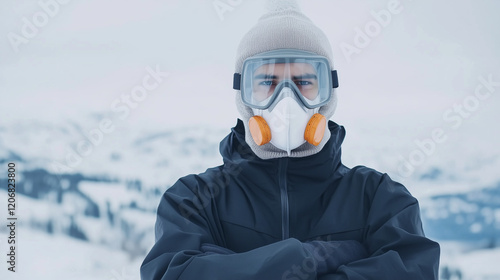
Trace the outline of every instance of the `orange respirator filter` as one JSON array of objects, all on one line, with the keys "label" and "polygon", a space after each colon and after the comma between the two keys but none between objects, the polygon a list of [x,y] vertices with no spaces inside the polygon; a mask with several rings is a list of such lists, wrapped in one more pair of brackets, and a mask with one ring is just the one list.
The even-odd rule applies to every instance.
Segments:
[{"label": "orange respirator filter", "polygon": [[315,146],[318,146],[323,138],[326,126],[326,118],[322,115],[318,113],[317,113],[312,116],[307,125],[306,128],[304,135],[304,139],[309,143]]},{"label": "orange respirator filter", "polygon": [[266,121],[260,116],[254,116],[250,118],[249,123],[249,129],[252,137],[255,143],[260,146],[269,143],[271,140],[271,131]]}]

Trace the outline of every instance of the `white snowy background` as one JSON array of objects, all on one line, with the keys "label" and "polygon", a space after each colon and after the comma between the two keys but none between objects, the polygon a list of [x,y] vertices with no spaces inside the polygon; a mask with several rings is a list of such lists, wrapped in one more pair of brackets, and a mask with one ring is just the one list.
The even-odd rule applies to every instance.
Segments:
[{"label": "white snowy background", "polygon": [[[177,178],[221,163],[217,145],[237,121],[232,78],[236,48],[241,37],[265,11],[265,0],[219,0],[68,1],[43,0],[39,1],[2,1],[0,11],[0,179],[0,279],[87,279],[126,280],[139,278],[139,266],[154,241],[155,210],[161,195]],[[442,245],[441,279],[500,279],[500,162],[499,129],[500,83],[500,2],[492,0],[422,1],[401,0],[339,1],[299,0],[303,10],[327,35],[331,42],[340,79],[338,110],[332,119],[346,127],[347,135],[343,147],[343,162],[348,166],[365,165],[386,173],[404,184],[420,202],[425,232]],[[14,161],[17,169],[17,273],[7,271],[7,165]],[[168,77],[160,76],[154,88],[126,104],[123,98],[130,98],[152,70],[168,73]],[[375,21],[376,15],[395,6],[397,11],[381,25]],[[356,53],[346,54],[347,44],[356,49]],[[493,85],[485,86],[482,80],[493,81]],[[363,39],[359,33],[370,33]]]}]

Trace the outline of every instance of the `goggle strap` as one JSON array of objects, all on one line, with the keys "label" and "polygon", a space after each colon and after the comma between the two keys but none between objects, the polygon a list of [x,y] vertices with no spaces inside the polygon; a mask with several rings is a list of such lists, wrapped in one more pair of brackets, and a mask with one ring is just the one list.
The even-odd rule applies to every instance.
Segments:
[{"label": "goggle strap", "polygon": [[339,86],[339,84],[337,72],[336,70],[332,70],[331,72],[332,78],[332,84],[333,88],[338,88]]},{"label": "goggle strap", "polygon": [[240,90],[241,86],[241,74],[237,73],[234,73],[233,80],[233,89],[238,90]]}]

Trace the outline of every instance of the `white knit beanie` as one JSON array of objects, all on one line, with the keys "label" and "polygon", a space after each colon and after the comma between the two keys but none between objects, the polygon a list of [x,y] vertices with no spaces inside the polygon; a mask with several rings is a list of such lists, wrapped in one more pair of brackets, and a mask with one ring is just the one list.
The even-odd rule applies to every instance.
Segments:
[{"label": "white knit beanie", "polygon": [[[295,49],[309,51],[327,58],[333,69],[333,58],[331,46],[325,34],[307,17],[301,12],[295,0],[268,0],[269,12],[261,17],[255,26],[246,33],[240,43],[237,52],[235,70],[236,73],[241,73],[244,60],[250,57],[263,52],[279,49]],[[240,113],[245,126],[245,140],[257,156],[263,159],[279,158],[288,156],[287,152],[277,148],[270,143],[260,146],[256,144],[251,136],[248,124],[249,119],[254,115],[250,107],[246,106],[242,100],[240,90],[236,95],[236,102],[237,108]],[[319,152],[330,138],[330,132],[327,130],[320,144],[315,146],[306,142],[299,147],[291,151],[290,157],[305,157]],[[325,116],[327,120],[331,118],[335,111],[337,103],[337,98],[336,89],[333,89],[330,102],[319,109],[319,113]]]}]

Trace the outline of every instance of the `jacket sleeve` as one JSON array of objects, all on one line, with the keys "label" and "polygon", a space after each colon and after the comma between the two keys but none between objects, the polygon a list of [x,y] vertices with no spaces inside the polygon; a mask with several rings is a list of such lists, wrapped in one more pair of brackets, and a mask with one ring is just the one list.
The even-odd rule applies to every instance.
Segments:
[{"label": "jacket sleeve", "polygon": [[369,195],[373,197],[370,206],[364,236],[364,244],[371,256],[340,267],[335,274],[327,275],[317,279],[324,280],[354,280],[381,279],[388,280],[392,279],[419,280],[429,280],[438,279],[438,271],[440,251],[439,244],[425,237],[422,227],[418,202],[407,190],[404,186],[391,180],[385,173],[374,193]]},{"label": "jacket sleeve", "polygon": [[[155,227],[156,242],[141,266],[141,279],[198,279],[281,279],[293,273],[294,267],[309,262],[314,262],[313,256],[304,249],[301,242],[296,239],[289,239],[281,241],[246,252],[230,254],[218,254],[203,252],[201,246],[205,243],[223,246],[223,241],[217,231],[218,230],[211,221],[214,210],[210,202],[203,203],[195,193],[183,183],[181,179],[164,194],[160,202],[157,213],[157,219]],[[302,279],[317,279],[313,273]]]}]

